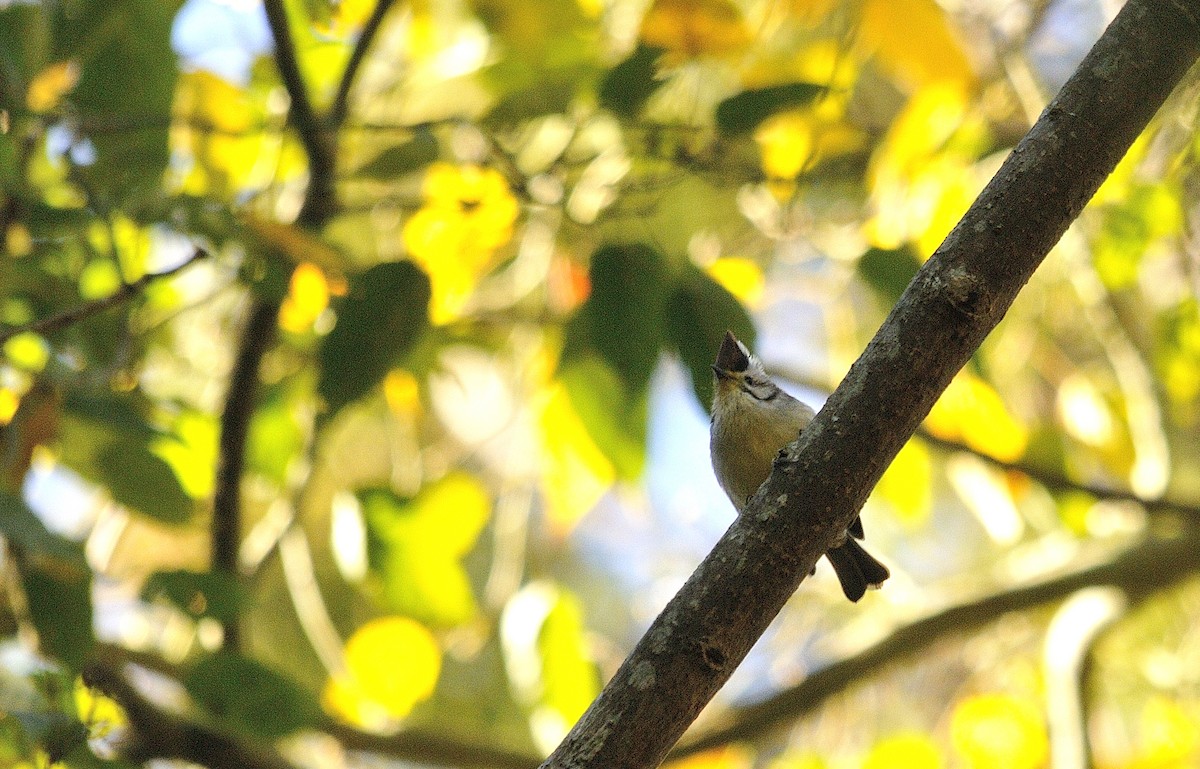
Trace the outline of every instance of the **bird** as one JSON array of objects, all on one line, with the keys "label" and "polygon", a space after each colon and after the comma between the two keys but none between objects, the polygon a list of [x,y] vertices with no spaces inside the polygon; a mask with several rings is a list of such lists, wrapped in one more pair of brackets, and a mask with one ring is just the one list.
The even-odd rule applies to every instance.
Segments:
[{"label": "bird", "polygon": [[[713,366],[714,388],[710,434],[710,450],[713,467],[718,481],[739,514],[743,512],[749,500],[770,474],[774,457],[813,420],[815,413],[812,408],[782,390],[767,374],[760,360],[731,332],[727,330]],[[870,589],[878,589],[890,575],[889,570],[857,542],[865,536],[861,521],[857,516],[839,541],[826,552],[847,598],[856,603]]]}]

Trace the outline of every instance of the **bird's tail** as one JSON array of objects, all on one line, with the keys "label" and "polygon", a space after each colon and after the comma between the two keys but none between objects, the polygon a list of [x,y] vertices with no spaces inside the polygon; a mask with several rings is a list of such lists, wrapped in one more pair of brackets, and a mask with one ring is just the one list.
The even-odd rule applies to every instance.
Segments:
[{"label": "bird's tail", "polygon": [[852,537],[847,537],[843,544],[829,550],[826,554],[832,565],[847,598],[856,603],[864,594],[867,589],[879,588],[890,575],[889,570],[871,555]]}]

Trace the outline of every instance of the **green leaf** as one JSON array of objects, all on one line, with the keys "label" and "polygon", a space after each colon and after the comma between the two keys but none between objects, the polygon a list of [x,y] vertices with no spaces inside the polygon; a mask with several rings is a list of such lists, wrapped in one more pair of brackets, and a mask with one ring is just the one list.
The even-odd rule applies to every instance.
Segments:
[{"label": "green leaf", "polygon": [[96,465],[102,481],[115,501],[121,504],[165,523],[176,524],[184,522],[190,518],[194,510],[193,500],[186,494],[178,478],[168,463],[150,451],[146,444],[134,439],[119,439],[102,448],[96,458]]},{"label": "green leaf", "polygon": [[[89,729],[75,717],[59,711],[24,711],[16,710],[12,715],[23,731],[26,739],[35,742],[46,751],[47,757],[51,762],[57,762],[76,749],[86,745]],[[21,765],[18,761],[13,765]]]},{"label": "green leaf", "polygon": [[279,738],[304,727],[320,724],[322,719],[314,704],[314,694],[305,691],[289,678],[254,660],[228,652],[220,652],[197,663],[184,678],[184,684],[190,695],[225,726],[241,733],[263,738]]},{"label": "green leaf", "polygon": [[97,189],[119,198],[138,197],[158,189],[168,160],[167,129],[178,71],[177,60],[170,43],[171,26],[182,0],[127,0],[119,3],[92,3],[77,28],[84,39],[79,81],[71,97],[86,125],[88,116],[110,121],[114,116],[137,120],[140,128],[132,131],[94,132],[87,136],[96,150],[96,163],[80,170]]},{"label": "green leaf", "polygon": [[21,572],[30,614],[38,634],[41,651],[55,658],[73,670],[79,671],[85,661],[94,643],[91,595],[91,571],[84,569],[66,570],[54,567],[44,568],[36,561]]},{"label": "green leaf", "polygon": [[306,377],[291,377],[267,389],[253,415],[247,440],[246,457],[247,468],[262,474],[282,487],[285,486],[294,463],[301,454],[306,434],[304,413],[309,407],[306,401],[310,392],[296,386],[298,379],[310,380]]},{"label": "green leaf", "polygon": [[103,429],[110,435],[118,434],[148,440],[164,434],[162,430],[150,424],[145,417],[145,404],[135,397],[115,395],[107,393],[97,395],[72,391],[65,396],[63,404],[64,412],[86,420]]},{"label": "green leaf", "polygon": [[244,593],[239,583],[228,574],[212,572],[195,572],[184,570],[155,572],[146,582],[141,591],[142,599],[149,601],[162,597],[194,618],[209,617],[225,622],[236,619],[244,602]]},{"label": "green leaf", "polygon": [[82,546],[78,543],[49,531],[38,517],[26,505],[19,497],[0,490],[0,531],[9,542],[20,546],[26,554],[50,558],[71,569],[86,570],[87,566]]},{"label": "green leaf", "polygon": [[378,264],[354,279],[348,294],[337,308],[338,323],[324,341],[319,353],[319,377],[317,389],[330,415],[369,392],[404,355],[411,350],[428,325],[428,307],[431,295],[429,278],[413,263],[405,261]]},{"label": "green leaf", "polygon": [[538,83],[531,87],[520,89],[506,95],[488,113],[482,122],[486,125],[496,128],[502,128],[515,126],[524,121],[545,115],[567,112],[575,96],[575,79],[556,79]]},{"label": "green leaf", "polygon": [[600,105],[625,118],[634,118],[646,102],[666,81],[658,77],[658,62],[664,50],[660,48],[639,44],[631,55],[607,72],[601,83],[599,91],[599,101]]},{"label": "green leaf", "polygon": [[723,133],[732,134],[749,132],[775,113],[810,103],[826,90],[825,86],[802,82],[796,82],[743,91],[720,102],[716,110],[716,124]]},{"label": "green leaf", "polygon": [[50,62],[50,26],[43,6],[24,3],[13,3],[0,10],[0,74],[9,90],[7,96],[23,102],[29,81]]},{"label": "green leaf", "polygon": [[1137,283],[1140,274],[1142,258],[1154,241],[1165,236],[1172,236],[1182,228],[1183,215],[1179,206],[1179,192],[1162,183],[1134,185],[1130,190],[1126,199],[1103,207],[1102,226],[1093,238],[1092,246],[1093,258],[1097,273],[1107,288],[1114,292],[1133,288]]},{"label": "green leaf", "polygon": [[713,376],[711,367],[726,331],[731,331],[753,350],[757,336],[752,321],[740,302],[722,286],[701,270],[689,266],[681,276],[667,306],[667,333],[671,343],[690,372],[694,390],[700,402],[707,410],[710,406],[713,394]]},{"label": "green leaf", "polygon": [[582,604],[574,594],[560,587],[551,608],[546,615],[536,641],[541,661],[541,704],[557,713],[565,724],[572,724],[580,717],[600,690],[600,681],[596,666],[588,651],[587,632]]},{"label": "green leaf", "polygon": [[130,442],[144,445],[164,435],[163,431],[152,425],[144,417],[145,405],[137,392],[120,395],[95,395],[70,393],[64,399],[62,416],[59,427],[58,451],[62,463],[90,481],[100,485],[108,485],[109,474],[102,468],[101,457],[116,443]]},{"label": "green leaf", "polygon": [[40,201],[30,201],[25,209],[26,215],[24,221],[33,236],[43,238],[61,238],[75,235],[97,221],[95,214],[83,208],[61,207],[48,205]]},{"label": "green leaf", "polygon": [[594,254],[589,272],[592,289],[588,298],[568,327],[567,348],[563,355],[568,360],[591,351],[599,354],[622,380],[628,393],[635,397],[645,389],[658,359],[663,338],[666,302],[670,288],[670,272],[664,259],[658,251],[643,244],[604,246]]},{"label": "green leaf", "polygon": [[590,272],[592,291],[567,328],[560,376],[578,414],[598,447],[612,461],[619,477],[630,479],[640,476],[644,463],[646,431],[646,390],[662,348],[671,276],[667,263],[659,252],[643,244],[603,246],[593,257]]},{"label": "green leaf", "polygon": [[594,354],[574,358],[564,363],[559,374],[574,408],[597,447],[612,463],[617,476],[630,481],[641,476],[645,461],[648,411],[646,391],[632,393],[605,360]]},{"label": "green leaf", "polygon": [[390,611],[408,616],[430,625],[445,627],[459,625],[471,619],[477,611],[473,588],[460,560],[474,548],[479,535],[490,516],[491,500],[481,483],[470,475],[457,471],[425,487],[415,498],[402,498],[385,489],[369,489],[358,493],[368,534],[368,564],[380,583],[380,595]]},{"label": "green leaf", "polygon": [[873,288],[888,307],[894,305],[918,271],[920,264],[917,256],[908,246],[895,249],[870,248],[858,261],[858,274]]},{"label": "green leaf", "polygon": [[418,129],[410,140],[400,145],[389,147],[358,169],[357,174],[381,180],[391,180],[419,170],[437,160],[439,149],[437,141],[429,129]]}]

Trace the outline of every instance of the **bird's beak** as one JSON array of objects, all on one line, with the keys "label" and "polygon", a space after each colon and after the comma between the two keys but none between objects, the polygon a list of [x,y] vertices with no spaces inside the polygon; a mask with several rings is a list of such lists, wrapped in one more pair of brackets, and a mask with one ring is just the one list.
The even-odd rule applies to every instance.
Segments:
[{"label": "bird's beak", "polygon": [[711,367],[715,377],[719,380],[731,380],[734,378],[732,374],[724,369],[716,365],[712,365]]},{"label": "bird's beak", "polygon": [[718,353],[713,370],[719,370],[725,373],[727,378],[730,372],[744,372],[749,368],[750,362],[745,349],[732,333],[727,331]]}]

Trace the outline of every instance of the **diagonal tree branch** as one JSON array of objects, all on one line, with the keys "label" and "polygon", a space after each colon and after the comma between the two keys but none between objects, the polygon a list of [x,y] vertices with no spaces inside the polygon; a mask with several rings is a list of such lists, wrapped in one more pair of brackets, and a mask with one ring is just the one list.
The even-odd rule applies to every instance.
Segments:
[{"label": "diagonal tree branch", "polygon": [[828,699],[878,673],[882,666],[911,658],[947,636],[967,633],[995,622],[1002,614],[1034,608],[1061,600],[1088,586],[1109,585],[1119,588],[1134,602],[1174,585],[1200,571],[1200,532],[1190,531],[1186,536],[1168,540],[1150,539],[1133,545],[1117,556],[1063,573],[943,608],[897,628],[877,642],[810,675],[802,681],[758,703],[732,711],[724,719],[691,738],[686,738],[670,757],[680,758],[732,742],[750,740],[816,710]]},{"label": "diagonal tree branch", "polygon": [[870,344],[810,426],[777,456],[772,476],[651,626],[601,694],[543,766],[576,769],[587,767],[655,767],[723,684],[822,555],[843,536],[883,472],[955,374],[1004,315],[1015,296],[1200,54],[1200,0],[1130,0],[950,235],[918,273]]},{"label": "diagonal tree branch", "polygon": [[127,302],[142,293],[148,285],[157,281],[177,274],[209,255],[204,249],[196,248],[190,257],[175,267],[155,273],[149,273],[134,281],[122,284],[113,294],[81,305],[66,311],[19,326],[11,326],[0,329],[0,344],[21,333],[30,332],[46,335],[60,331],[90,317]]}]

